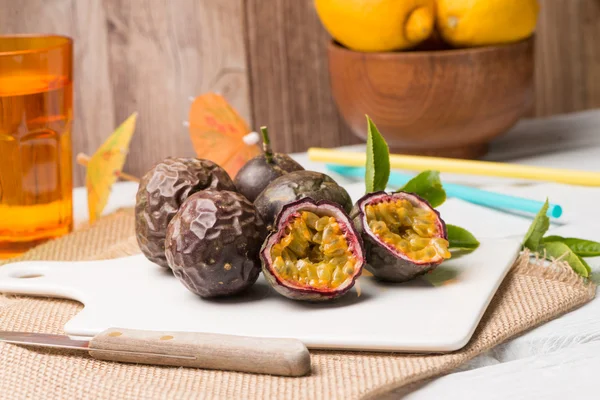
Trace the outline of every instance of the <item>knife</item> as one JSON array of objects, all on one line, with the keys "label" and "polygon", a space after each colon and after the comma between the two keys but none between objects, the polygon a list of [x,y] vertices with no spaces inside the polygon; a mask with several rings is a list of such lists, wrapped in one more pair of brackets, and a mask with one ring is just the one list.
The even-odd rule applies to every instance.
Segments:
[{"label": "knife", "polygon": [[68,336],[38,333],[0,331],[0,342],[34,346],[88,351],[91,357],[100,360],[157,365],[200,368],[288,376],[303,376],[310,372],[310,357],[307,347],[301,342],[294,339],[248,337],[219,334],[179,332],[161,332],[111,328],[88,340],[80,340],[72,339]]}]

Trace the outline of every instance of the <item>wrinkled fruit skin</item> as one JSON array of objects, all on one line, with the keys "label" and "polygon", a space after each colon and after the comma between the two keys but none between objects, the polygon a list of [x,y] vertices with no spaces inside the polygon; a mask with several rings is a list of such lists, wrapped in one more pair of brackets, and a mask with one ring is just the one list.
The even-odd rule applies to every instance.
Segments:
[{"label": "wrinkled fruit skin", "polygon": [[[264,242],[260,252],[263,274],[268,283],[280,294],[293,300],[312,301],[328,301],[339,297],[347,293],[354,285],[357,279],[361,274],[366,262],[365,250],[359,233],[353,225],[349,216],[338,204],[326,200],[316,201],[310,198],[302,198],[302,199],[286,204],[278,215],[276,225],[277,229],[272,231]],[[329,291],[323,291],[307,289],[300,289],[291,287],[277,277],[273,269],[270,253],[272,245],[276,242],[280,232],[284,231],[287,219],[294,213],[306,210],[322,215],[331,215],[346,225],[347,231],[346,239],[351,242],[358,260],[353,278],[348,284]]]},{"label": "wrinkled fruit skin", "polygon": [[136,198],[135,215],[135,225],[137,241],[144,255],[151,261],[163,267],[168,267],[164,252],[164,243],[167,227],[169,223],[183,202],[192,194],[205,189],[226,190],[236,190],[233,182],[225,170],[211,161],[193,158],[167,158],[153,167],[141,180]]},{"label": "wrinkled fruit skin", "polygon": [[325,200],[338,204],[348,213],[352,208],[352,201],[346,190],[340,186],[328,175],[312,171],[298,171],[289,173],[278,178],[269,184],[257,198],[254,203],[261,217],[269,229],[272,228],[276,218],[283,206],[296,200],[308,197],[316,201]]},{"label": "wrinkled fruit skin", "polygon": [[211,297],[226,296],[238,293],[253,285],[257,279],[260,271],[259,249],[266,235],[263,223],[252,204],[242,195],[234,192],[205,190],[192,195],[183,204],[168,226],[165,244],[165,252],[168,263],[175,275],[189,290],[202,297]]},{"label": "wrinkled fruit skin", "polygon": [[234,183],[239,193],[243,194],[247,199],[253,202],[266,187],[270,183],[277,178],[290,172],[302,170],[305,169],[286,154],[274,153],[271,164],[267,161],[264,155],[257,156],[247,162],[240,170],[234,179]]},{"label": "wrinkled fruit skin", "polygon": [[404,193],[394,193],[376,192],[365,195],[357,201],[350,214],[356,228],[362,237],[365,248],[367,261],[366,269],[374,275],[377,279],[392,282],[403,282],[411,280],[436,268],[442,261],[431,263],[419,263],[404,259],[395,252],[384,245],[374,235],[370,234],[368,227],[365,222],[364,207],[374,199],[379,196],[387,196],[402,195],[409,196],[419,202],[423,207],[427,207],[435,212],[443,232],[442,238],[447,239],[447,234],[444,222],[437,211],[432,208],[426,200],[414,194]]}]

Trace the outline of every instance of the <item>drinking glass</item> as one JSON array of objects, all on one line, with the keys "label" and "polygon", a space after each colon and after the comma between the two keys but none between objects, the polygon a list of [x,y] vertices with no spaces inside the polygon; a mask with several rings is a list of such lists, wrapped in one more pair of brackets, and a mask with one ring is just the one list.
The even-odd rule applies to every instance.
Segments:
[{"label": "drinking glass", "polygon": [[72,104],[72,40],[67,37],[52,35],[19,35],[15,36],[0,36],[0,259],[15,256],[44,241],[68,233],[72,228],[72,171],[71,128],[73,115]]}]

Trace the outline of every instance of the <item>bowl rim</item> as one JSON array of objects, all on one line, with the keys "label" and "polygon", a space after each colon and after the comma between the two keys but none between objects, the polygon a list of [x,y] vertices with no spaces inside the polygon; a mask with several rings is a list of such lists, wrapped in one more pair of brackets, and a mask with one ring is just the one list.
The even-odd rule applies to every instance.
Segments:
[{"label": "bowl rim", "polygon": [[333,51],[358,55],[365,56],[371,56],[385,58],[412,57],[421,57],[425,56],[434,57],[448,57],[464,55],[469,55],[486,53],[533,45],[536,35],[533,34],[528,37],[519,41],[503,44],[484,46],[434,50],[400,50],[381,52],[368,52],[353,50],[344,46],[331,37],[328,41],[328,47],[329,51]]}]

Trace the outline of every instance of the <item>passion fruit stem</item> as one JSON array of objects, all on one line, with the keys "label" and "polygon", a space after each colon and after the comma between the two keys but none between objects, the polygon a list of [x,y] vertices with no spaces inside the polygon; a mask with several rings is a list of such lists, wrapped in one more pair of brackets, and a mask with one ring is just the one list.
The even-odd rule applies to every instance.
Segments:
[{"label": "passion fruit stem", "polygon": [[260,129],[261,131],[263,142],[263,149],[265,157],[267,163],[273,163],[273,154],[272,150],[270,146],[270,141],[268,133],[268,130],[266,126],[262,126]]}]

